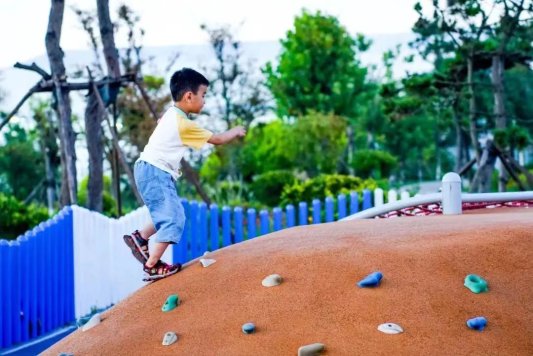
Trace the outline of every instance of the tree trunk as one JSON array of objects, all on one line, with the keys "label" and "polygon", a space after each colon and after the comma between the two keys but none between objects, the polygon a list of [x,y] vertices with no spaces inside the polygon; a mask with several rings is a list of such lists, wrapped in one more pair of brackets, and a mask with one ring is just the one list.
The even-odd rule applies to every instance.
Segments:
[{"label": "tree trunk", "polygon": [[121,76],[118,50],[117,50],[114,39],[114,31],[109,12],[109,0],[97,0],[97,9],[100,33],[102,40],[104,56],[107,66],[107,73],[112,79],[116,79]]},{"label": "tree trunk", "polygon": [[44,123],[36,117],[37,127],[40,136],[39,143],[42,152],[45,165],[45,182],[47,205],[48,211],[50,216],[53,216],[55,197],[55,187],[56,185],[54,175],[53,156],[54,152],[48,147],[48,143],[50,139],[49,132],[53,132],[53,129],[47,130]]},{"label": "tree trunk", "polygon": [[68,177],[66,168],[67,166],[64,150],[60,148],[61,177],[60,195],[59,200],[61,208],[62,207],[68,205],[70,205],[70,196],[68,184]]},{"label": "tree trunk", "polygon": [[487,140],[486,145],[482,153],[481,159],[479,165],[479,167],[473,180],[470,188],[470,192],[475,193],[483,193],[491,191],[491,183],[492,173],[494,169],[494,165],[497,157],[496,150],[492,141],[493,140]]},{"label": "tree trunk", "polygon": [[476,112],[477,110],[475,96],[475,90],[473,80],[474,63],[473,62],[473,53],[470,53],[467,60],[467,79],[469,98],[469,119],[470,135],[477,162],[479,167],[480,157],[480,147],[477,135],[476,120],[477,115]]},{"label": "tree trunk", "polygon": [[[495,125],[496,129],[505,130],[507,126],[504,97],[504,82],[503,84],[504,66],[503,59],[500,53],[498,53],[493,55],[492,60],[492,64],[491,77],[493,88],[494,106],[493,110],[495,121]],[[506,185],[509,179],[507,172],[502,165],[499,172],[499,177],[498,188],[500,192],[504,192],[506,189]]]},{"label": "tree trunk", "polygon": [[46,48],[54,84],[57,103],[57,110],[59,118],[60,140],[62,155],[62,168],[64,172],[64,179],[62,183],[68,185],[63,189],[68,192],[68,196],[64,196],[61,202],[62,206],[77,203],[77,175],[76,166],[75,135],[71,121],[71,109],[68,89],[63,88],[62,84],[66,82],[66,72],[63,60],[63,52],[60,46],[61,31],[64,11],[64,0],[52,0],[50,13],[48,27],[45,39]]},{"label": "tree trunk", "polygon": [[105,110],[105,104],[96,88],[96,84],[93,82],[92,84],[98,104],[108,125],[110,131],[112,136],[113,147],[117,152],[119,160],[123,167],[123,168],[127,175],[135,197],[136,197],[138,203],[142,205],[143,201],[139,193],[135,183],[133,171],[129,165],[125,155],[119,145],[119,139],[117,134],[112,125],[108,114]]},{"label": "tree trunk", "polygon": [[104,186],[103,181],[103,136],[101,123],[102,123],[103,112],[100,109],[95,91],[91,89],[87,97],[87,102],[85,112],[85,122],[86,140],[89,159],[88,171],[89,173],[87,191],[87,208],[94,211],[103,212],[103,190]]},{"label": "tree trunk", "polygon": [[[87,104],[85,112],[85,119],[86,137],[89,160],[88,194],[87,207],[91,210],[103,212],[103,195],[104,183],[103,185],[104,136],[102,130],[102,119],[105,109],[100,107],[97,96],[100,95],[90,88],[87,100]],[[113,28],[109,13],[109,0],[97,0],[97,10],[101,39],[102,37],[104,56],[107,66],[108,76],[112,79],[118,79],[120,76],[120,70],[118,56],[118,52],[115,46]]]},{"label": "tree trunk", "polygon": [[464,138],[464,134],[458,110],[459,101],[457,97],[453,102],[452,108],[453,112],[453,119],[455,131],[456,153],[456,158],[455,167],[454,171],[457,172],[466,164],[467,160],[464,154],[464,148],[466,143]]}]

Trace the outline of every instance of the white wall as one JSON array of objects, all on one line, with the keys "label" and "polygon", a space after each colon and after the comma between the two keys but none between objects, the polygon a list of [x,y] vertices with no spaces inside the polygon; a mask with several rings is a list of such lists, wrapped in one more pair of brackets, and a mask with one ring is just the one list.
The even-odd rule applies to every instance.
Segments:
[{"label": "white wall", "polygon": [[[73,206],[74,268],[75,318],[88,314],[94,306],[101,308],[118,302],[146,284],[142,281],[143,273],[141,264],[132,256],[130,248],[123,242],[123,235],[141,228],[151,220],[147,208],[143,207],[119,219],[112,219],[80,207]],[[172,259],[172,248],[168,248],[163,256],[163,260],[170,263]]]}]

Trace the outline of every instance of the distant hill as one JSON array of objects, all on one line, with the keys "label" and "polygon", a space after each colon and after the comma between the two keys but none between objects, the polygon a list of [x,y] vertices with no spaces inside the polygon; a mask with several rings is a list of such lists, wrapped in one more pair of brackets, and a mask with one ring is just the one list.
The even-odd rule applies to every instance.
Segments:
[{"label": "distant hill", "polygon": [[[185,45],[158,47],[147,47],[143,49],[145,58],[152,58],[151,64],[145,69],[146,73],[168,76],[166,72],[166,68],[177,53],[180,53],[174,65],[168,71],[173,71],[185,66],[196,68],[210,68],[215,64],[213,55],[208,44],[202,45]],[[5,111],[11,111],[22,96],[41,78],[35,73],[10,67],[0,69],[0,86],[7,94],[5,100],[0,104],[0,108]],[[402,53],[407,55],[407,44],[412,38],[413,34],[393,34],[389,35],[381,35],[369,36],[374,42],[368,52],[361,54],[361,62],[365,65],[375,65],[377,69],[373,76],[379,76],[382,65],[382,56],[385,51],[394,48],[400,43],[404,49]],[[243,59],[255,62],[255,67],[259,68],[269,61],[276,61],[280,51],[280,42],[253,42],[243,43]],[[91,51],[66,50],[65,61],[67,71],[71,72],[78,68],[83,68],[92,62],[92,55]],[[430,66],[419,59],[409,64],[399,61],[394,70],[395,77],[402,77],[406,71],[417,72],[428,70]],[[29,64],[34,61],[40,66],[48,70],[49,67],[47,57],[43,55],[36,58],[20,59],[20,62]],[[81,96],[77,95],[73,97],[73,112],[79,114],[83,113],[83,106],[80,100]],[[21,113],[28,113],[27,104],[21,109]]]}]

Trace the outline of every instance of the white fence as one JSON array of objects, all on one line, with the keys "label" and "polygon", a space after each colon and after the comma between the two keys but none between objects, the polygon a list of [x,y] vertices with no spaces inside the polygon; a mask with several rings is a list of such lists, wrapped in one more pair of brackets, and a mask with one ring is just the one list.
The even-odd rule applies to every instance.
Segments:
[{"label": "white fence", "polygon": [[[130,250],[123,241],[123,235],[141,228],[150,221],[149,213],[145,207],[141,208],[119,219],[113,219],[77,206],[73,206],[74,266],[75,310],[76,318],[88,314],[93,307],[105,307],[120,301],[144,285],[142,266],[132,255]],[[168,248],[163,256],[163,260],[172,262],[172,249]]]}]

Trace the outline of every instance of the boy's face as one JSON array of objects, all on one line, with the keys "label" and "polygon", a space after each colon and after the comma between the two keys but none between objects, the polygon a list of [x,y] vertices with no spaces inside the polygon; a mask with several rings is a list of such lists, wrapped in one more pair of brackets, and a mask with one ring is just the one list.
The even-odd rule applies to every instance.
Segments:
[{"label": "boy's face", "polygon": [[200,113],[205,103],[205,98],[206,92],[208,87],[204,85],[200,85],[196,94],[192,92],[188,92],[184,95],[185,103],[189,113]]}]

